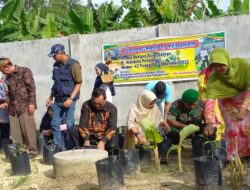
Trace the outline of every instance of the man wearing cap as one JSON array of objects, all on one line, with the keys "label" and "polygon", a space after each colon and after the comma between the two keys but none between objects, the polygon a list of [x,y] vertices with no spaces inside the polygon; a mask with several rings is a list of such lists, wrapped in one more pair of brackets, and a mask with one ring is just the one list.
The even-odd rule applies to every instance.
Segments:
[{"label": "man wearing cap", "polygon": [[[53,66],[53,73],[52,78],[54,81],[51,91],[50,97],[48,99],[46,103],[47,106],[50,106],[54,99],[53,110],[53,115],[52,119],[51,124],[53,131],[54,143],[59,151],[61,148],[61,134],[60,127],[61,121],[65,113],[65,119],[68,130],[71,130],[74,125],[74,114],[76,102],[79,98],[82,79],[81,67],[78,61],[71,58],[65,53],[65,49],[63,45],[59,44],[56,44],[51,47],[51,51],[48,56],[54,58],[55,62]],[[68,149],[73,148],[73,144],[71,147],[65,147]]]},{"label": "man wearing cap", "polygon": [[13,65],[11,61],[6,57],[2,57],[0,60],[0,69],[6,76],[8,91],[9,99],[7,103],[1,104],[1,107],[8,107],[9,111],[10,128],[11,136],[13,143],[18,143],[25,146],[29,151],[30,159],[37,155],[38,151],[37,149],[36,130],[36,126],[34,118],[34,112],[37,107],[36,100],[36,90],[35,83],[33,77],[32,71],[26,67],[20,67],[16,65]]},{"label": "man wearing cap", "polygon": [[169,110],[168,117],[167,122],[168,120],[168,123],[171,127],[171,131],[168,135],[168,136],[172,141],[173,144],[178,144],[179,142],[179,131],[185,127],[186,125],[193,124],[200,126],[204,124],[203,117],[203,109],[204,104],[202,101],[198,100],[198,91],[194,89],[188,89],[182,93],[182,98],[177,100],[173,102]]}]

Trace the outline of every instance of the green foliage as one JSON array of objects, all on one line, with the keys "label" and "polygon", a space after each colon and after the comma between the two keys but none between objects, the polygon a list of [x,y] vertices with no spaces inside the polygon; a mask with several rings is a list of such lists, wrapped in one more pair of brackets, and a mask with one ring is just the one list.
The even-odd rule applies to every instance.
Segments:
[{"label": "green foliage", "polygon": [[178,158],[179,172],[182,173],[183,173],[182,165],[181,156],[182,145],[185,139],[192,134],[199,131],[201,129],[198,126],[191,124],[186,126],[180,131],[179,135],[180,137],[179,144],[177,145],[172,145],[172,148],[171,146],[167,153],[167,159],[168,157],[170,153],[170,152],[175,151],[177,150],[178,154]]},{"label": "green foliage", "polygon": [[229,11],[228,9],[229,15],[236,15],[249,13],[249,0],[231,0],[230,2]]},{"label": "green foliage", "polygon": [[0,15],[0,19],[2,19],[4,21],[13,21],[18,22],[20,18],[20,16],[24,7],[24,2],[25,4],[24,0],[9,0],[4,6],[1,11]]},{"label": "green foliage", "polygon": [[108,3],[104,3],[102,4],[97,8],[95,9],[93,5],[91,5],[92,11],[93,9],[94,19],[94,25],[96,29],[97,32],[104,31],[116,30],[120,29],[124,29],[128,27],[127,24],[128,23],[120,22],[120,20],[124,12],[124,11],[123,7],[115,6],[112,2]]},{"label": "green foliage", "polygon": [[244,0],[243,3],[242,9],[242,13],[245,14],[247,13],[248,15],[249,11],[249,0]]},{"label": "green foliage", "polygon": [[66,19],[58,15],[54,15],[55,20],[57,28],[57,30],[63,34],[64,35],[69,35],[73,33],[74,33],[73,28],[73,24],[70,19]]},{"label": "green foliage", "polygon": [[154,22],[154,24],[159,24],[164,23],[164,20],[160,13],[159,13],[157,9],[157,5],[160,3],[162,3],[162,0],[148,0],[149,10],[151,17]]},{"label": "green foliage", "polygon": [[0,42],[27,40],[55,37],[59,35],[68,35],[77,33],[81,34],[115,30],[149,26],[165,23],[173,23],[221,16],[245,14],[249,14],[249,0],[231,0],[228,11],[224,12],[218,8],[213,0],[147,0],[149,7],[146,8],[141,6],[143,0],[122,0],[122,6],[117,6],[112,2],[108,3],[106,2],[99,5],[93,5],[91,0],[88,0],[87,6],[83,6],[81,0],[52,0],[48,1],[40,0],[9,0],[0,2],[5,4],[0,11]]},{"label": "green foliage", "polygon": [[29,40],[39,38],[40,36],[38,30],[38,24],[37,24],[39,17],[40,11],[36,12],[35,10],[30,11],[29,13],[25,11],[24,6],[24,1],[10,0],[9,0],[2,9],[0,14],[0,18],[2,18],[3,24],[0,30],[0,38],[2,42],[9,41]]},{"label": "green foliage", "polygon": [[154,24],[149,12],[146,8],[142,8],[141,5],[142,0],[122,0],[122,4],[124,8],[128,10],[127,14],[124,17],[121,22],[127,23],[128,28],[136,28],[141,27],[150,26]]},{"label": "green foliage", "polygon": [[163,19],[163,22],[172,22],[170,23],[179,22],[190,20],[192,20],[196,17],[197,18],[201,18],[201,14],[202,10],[197,4],[201,2],[198,0],[164,0],[166,1],[160,0],[150,0],[149,3],[151,12],[157,12],[152,14],[155,15],[159,14]]},{"label": "green foliage", "polygon": [[241,0],[231,0],[229,10],[229,12],[233,14],[234,13],[240,10],[241,10],[242,6],[242,4]]},{"label": "green foliage", "polygon": [[13,189],[15,189],[23,185],[24,185],[24,183],[30,179],[30,176],[22,176],[20,177],[14,181],[13,182],[10,188]]},{"label": "green foliage", "polygon": [[79,14],[74,10],[70,10],[69,14],[71,22],[72,22],[73,30],[74,33],[78,33],[82,34],[86,33],[90,33],[94,31],[94,29],[93,24],[94,26],[93,19],[93,13],[91,9],[87,7],[83,7],[83,8],[80,14]]},{"label": "green foliage", "polygon": [[230,160],[228,166],[227,164],[227,169],[230,175],[229,174],[229,178],[230,186],[231,186],[233,190],[237,190],[241,189],[241,185],[243,181],[243,176],[241,172],[241,169],[235,160]]},{"label": "green foliage", "polygon": [[42,34],[42,38],[49,38],[56,37],[57,35],[57,29],[55,19],[53,14],[49,13],[46,16],[45,27],[43,29]]},{"label": "green foliage", "polygon": [[141,120],[140,124],[145,134],[146,138],[149,143],[149,145],[147,145],[147,148],[153,149],[158,146],[156,145],[160,143],[163,141],[163,137],[161,136],[152,122],[146,118],[142,119],[144,120]]},{"label": "green foliage", "polygon": [[144,147],[147,148],[148,148],[153,150],[154,160],[155,166],[158,171],[160,171],[160,162],[158,152],[158,147],[157,145],[163,141],[163,138],[159,133],[154,125],[149,119],[145,118],[141,120],[140,124],[145,134],[147,140],[149,144]]},{"label": "green foliage", "polygon": [[208,6],[210,10],[211,11],[213,16],[219,16],[220,15],[220,11],[219,10],[215,4],[216,3],[212,0],[208,0]]},{"label": "green foliage", "polygon": [[39,172],[38,166],[37,165],[37,161],[35,159],[31,161],[32,171],[33,173],[38,174]]}]

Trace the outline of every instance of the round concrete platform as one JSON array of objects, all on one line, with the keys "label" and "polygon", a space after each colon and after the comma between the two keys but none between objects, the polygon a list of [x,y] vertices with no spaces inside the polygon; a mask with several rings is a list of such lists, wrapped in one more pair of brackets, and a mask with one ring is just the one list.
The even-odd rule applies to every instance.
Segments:
[{"label": "round concrete platform", "polygon": [[66,178],[79,177],[83,178],[84,181],[88,181],[97,182],[97,178],[96,167],[95,165],[96,161],[106,158],[108,158],[108,152],[104,150],[92,149],[79,149],[75,150],[71,150],[57,153],[54,156],[54,162],[53,166],[54,170],[54,175],[56,179]]}]

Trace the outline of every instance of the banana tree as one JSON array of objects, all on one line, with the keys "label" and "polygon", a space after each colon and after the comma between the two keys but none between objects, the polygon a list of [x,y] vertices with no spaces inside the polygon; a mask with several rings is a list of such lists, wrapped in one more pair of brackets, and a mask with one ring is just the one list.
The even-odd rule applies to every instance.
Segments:
[{"label": "banana tree", "polygon": [[93,6],[92,2],[90,1],[88,5],[92,10],[93,11],[94,21],[94,25],[97,32],[106,31],[116,30],[128,28],[128,23],[122,22],[121,23],[121,19],[122,17],[124,12],[124,8],[121,6],[117,6],[113,4],[113,2],[108,3],[104,3],[97,7]]},{"label": "banana tree", "polygon": [[53,14],[49,13],[47,13],[45,23],[45,25],[42,31],[42,38],[52,38],[57,36],[57,29],[55,19]]},{"label": "banana tree", "polygon": [[182,144],[187,137],[194,133],[199,131],[201,129],[198,126],[191,124],[186,126],[180,131],[179,135],[180,137],[179,144],[177,145],[172,145],[168,151],[167,154],[167,159],[168,159],[170,152],[175,151],[179,152],[178,153],[178,158],[179,172],[182,173],[183,173],[182,162],[181,156]]},{"label": "banana tree", "polygon": [[[218,7],[213,0],[207,0],[208,9],[210,13],[211,14],[208,14],[209,17],[213,17],[224,16],[231,15],[248,14],[249,12],[249,0],[231,0],[228,9],[225,11],[222,10],[218,8]],[[221,3],[223,1],[217,1],[217,4]],[[204,3],[204,0],[203,1]]]},{"label": "banana tree", "polygon": [[40,13],[39,9],[37,12],[33,11],[29,13],[26,12],[24,8],[25,2],[26,1],[20,0],[9,0],[4,6],[1,11],[0,14],[0,19],[3,23],[0,30],[0,38],[2,42],[9,41],[29,40],[34,39],[40,37],[39,35],[38,24],[38,18]]},{"label": "banana tree", "polygon": [[145,118],[141,120],[140,124],[145,134],[147,140],[149,144],[144,147],[153,150],[155,166],[158,171],[160,171],[160,162],[158,152],[158,144],[162,142],[163,140],[163,138],[159,133],[154,125],[149,119]]},{"label": "banana tree", "polygon": [[0,38],[2,42],[7,41],[13,41],[13,39],[19,38],[20,34],[21,36],[21,32],[19,29],[20,26],[19,23],[21,13],[24,6],[24,2],[19,0],[9,0],[9,1],[5,3],[5,4],[1,10],[0,15],[0,19],[2,23],[1,25],[0,32]]},{"label": "banana tree", "polygon": [[154,25],[154,21],[149,12],[147,8],[142,8],[141,6],[142,0],[122,0],[122,6],[129,11],[127,13],[122,20],[122,22],[127,23],[128,23],[128,28],[134,28],[141,27],[150,26]]},{"label": "banana tree", "polygon": [[74,9],[70,10],[69,15],[70,19],[72,23],[73,34],[74,33],[78,33],[82,34],[87,33],[91,33],[95,31],[94,26],[93,11],[88,7],[83,7],[81,11],[81,13],[77,13]]},{"label": "banana tree", "polygon": [[[150,11],[151,15],[155,15],[155,20],[157,21],[171,23],[180,22],[189,20],[193,20],[196,15],[192,14],[196,11],[201,10],[200,4],[200,0],[148,0],[149,5],[150,7]],[[156,18],[160,16],[162,18]]]},{"label": "banana tree", "polygon": [[6,2],[1,10],[0,14],[0,18],[3,22],[10,21],[14,21],[18,22],[20,20],[20,16],[22,12],[23,8],[24,10],[25,1],[21,0],[10,0]]},{"label": "banana tree", "polygon": [[73,24],[70,19],[66,19],[59,15],[54,15],[55,20],[58,32],[58,33],[62,33],[65,36],[69,35],[74,33],[73,28]]},{"label": "banana tree", "polygon": [[229,15],[233,15],[244,14],[249,13],[249,0],[231,0],[230,3],[230,5],[228,11]]}]

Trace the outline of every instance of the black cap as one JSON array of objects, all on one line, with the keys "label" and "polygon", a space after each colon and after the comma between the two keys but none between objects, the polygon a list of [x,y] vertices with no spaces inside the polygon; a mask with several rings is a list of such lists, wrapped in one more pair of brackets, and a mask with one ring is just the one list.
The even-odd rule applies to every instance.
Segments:
[{"label": "black cap", "polygon": [[166,95],[166,84],[164,82],[160,81],[158,82],[157,82],[154,88],[154,90],[155,94],[158,99],[164,99]]}]

